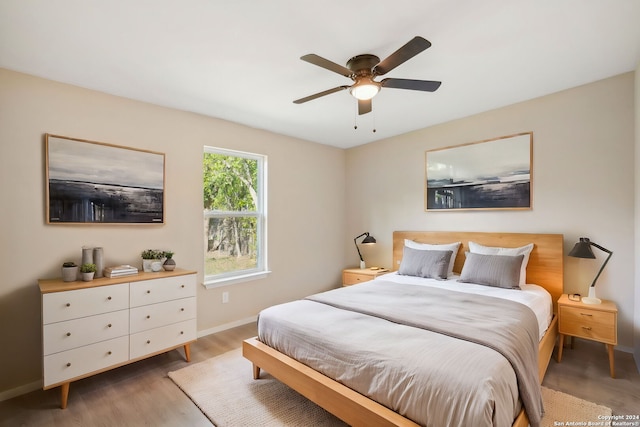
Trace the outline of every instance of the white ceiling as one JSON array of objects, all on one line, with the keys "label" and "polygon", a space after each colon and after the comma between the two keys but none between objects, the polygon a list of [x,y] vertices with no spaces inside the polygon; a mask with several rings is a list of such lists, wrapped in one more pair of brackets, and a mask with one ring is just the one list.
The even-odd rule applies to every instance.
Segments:
[{"label": "white ceiling", "polygon": [[[301,0],[0,0],[0,67],[159,105],[186,110],[337,147],[352,147],[634,70],[640,61],[640,0],[371,0],[358,2],[346,0],[305,1]],[[373,99],[373,113],[357,117],[358,130],[354,129],[356,102],[346,90],[297,106],[291,101],[329,88],[352,83],[349,79],[298,59],[311,52],[342,65],[355,54],[372,53],[383,59],[418,34],[432,42],[432,47],[385,75],[389,77],[443,81],[441,88],[434,93],[385,88]]]}]

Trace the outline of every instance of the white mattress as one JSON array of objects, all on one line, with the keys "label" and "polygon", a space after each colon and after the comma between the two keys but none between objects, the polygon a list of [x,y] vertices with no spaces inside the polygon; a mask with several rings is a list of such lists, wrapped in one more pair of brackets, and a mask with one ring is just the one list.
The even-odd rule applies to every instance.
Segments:
[{"label": "white mattress", "polygon": [[384,281],[389,281],[399,283],[423,286],[429,286],[473,294],[478,294],[511,300],[525,305],[531,309],[535,314],[538,321],[540,334],[539,339],[542,339],[551,321],[552,317],[553,307],[551,295],[545,289],[538,285],[532,284],[522,285],[520,290],[506,289],[495,287],[466,283],[458,282],[459,276],[455,275],[446,280],[440,280],[401,275],[394,272],[380,276],[373,280]]}]

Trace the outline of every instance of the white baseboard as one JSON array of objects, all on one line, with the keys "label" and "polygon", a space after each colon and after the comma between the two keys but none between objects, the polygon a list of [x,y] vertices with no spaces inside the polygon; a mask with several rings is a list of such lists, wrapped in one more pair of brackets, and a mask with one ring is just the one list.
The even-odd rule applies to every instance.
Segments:
[{"label": "white baseboard", "polygon": [[216,333],[240,326],[255,322],[257,321],[257,316],[254,316],[247,318],[221,325],[209,329],[198,331],[198,336],[199,338]]},{"label": "white baseboard", "polygon": [[0,402],[37,390],[41,389],[43,385],[41,380],[30,383],[11,389],[0,392]]}]

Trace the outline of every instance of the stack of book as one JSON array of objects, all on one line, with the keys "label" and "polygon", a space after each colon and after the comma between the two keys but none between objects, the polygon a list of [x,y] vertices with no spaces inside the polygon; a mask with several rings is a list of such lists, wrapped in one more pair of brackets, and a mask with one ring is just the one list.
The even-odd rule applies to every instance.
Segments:
[{"label": "stack of book", "polygon": [[124,276],[133,275],[138,273],[138,269],[136,267],[129,265],[120,265],[118,266],[108,267],[104,269],[104,276],[108,278],[112,278]]}]

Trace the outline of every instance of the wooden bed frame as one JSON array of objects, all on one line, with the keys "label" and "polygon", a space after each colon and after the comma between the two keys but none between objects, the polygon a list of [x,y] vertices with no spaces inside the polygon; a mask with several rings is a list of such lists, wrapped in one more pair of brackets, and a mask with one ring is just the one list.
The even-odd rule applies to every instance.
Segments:
[{"label": "wooden bed frame", "polygon": [[[258,379],[262,368],[274,377],[352,426],[419,426],[416,423],[328,377],[262,343],[256,337],[243,341],[243,356],[253,362],[253,378]],[[531,243],[535,243],[527,267],[527,283],[535,283],[547,289],[553,298],[554,313],[557,313],[557,301],[563,291],[563,235],[557,234],[454,232],[395,231],[393,235],[393,270],[397,270],[402,254],[405,238],[424,243],[449,243],[461,241],[462,245],[456,257],[454,271],[460,273],[464,260],[464,254],[468,249],[468,242],[473,241],[486,246],[519,247]],[[557,315],[554,314],[551,324],[539,344],[539,379],[541,383],[543,379],[555,345],[557,334]],[[529,421],[523,408],[513,423],[513,427],[528,427]]]}]

